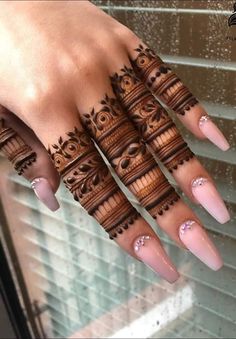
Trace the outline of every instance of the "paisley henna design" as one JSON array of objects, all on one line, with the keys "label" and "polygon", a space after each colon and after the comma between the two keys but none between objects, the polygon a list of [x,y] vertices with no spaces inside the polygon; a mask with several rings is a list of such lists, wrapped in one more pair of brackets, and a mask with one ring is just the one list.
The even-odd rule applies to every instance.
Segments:
[{"label": "paisley henna design", "polygon": [[72,193],[75,200],[79,202],[87,211],[91,215],[104,227],[105,231],[109,233],[111,240],[130,226],[139,216],[138,212],[134,209],[125,196],[120,190],[90,138],[86,133],[75,128],[74,131],[67,133],[67,137],[65,141],[60,137],[57,144],[52,145],[48,151],[54,163],[56,168],[61,175],[66,186]]},{"label": "paisley henna design", "polygon": [[128,118],[123,112],[116,98],[111,98],[106,95],[101,102],[102,107],[97,112],[93,108],[90,113],[83,114],[84,123],[92,136],[94,138],[124,184],[129,188],[132,193],[136,195],[140,202],[149,212],[155,219],[157,214],[162,215],[164,211],[169,209],[169,206],[180,198],[175,191],[170,185],[156,163],[154,159],[145,146],[134,127]]},{"label": "paisley henna design", "polygon": [[198,103],[198,100],[189,92],[188,88],[184,86],[180,79],[172,72],[171,68],[166,65],[150,48],[139,45],[140,46],[134,50],[138,53],[136,59],[132,61],[133,66],[135,70],[140,77],[147,85],[150,90],[157,96],[165,102],[167,106],[174,110],[177,114],[183,115]]},{"label": "paisley henna design", "polygon": [[147,142],[151,147],[170,172],[177,169],[179,165],[193,157],[193,154],[181,136],[172,120],[164,109],[151,93],[136,76],[133,70],[126,67],[123,67],[119,76],[116,72],[111,78],[113,88],[121,103],[128,113],[145,142]]},{"label": "paisley henna design", "polygon": [[23,174],[25,169],[27,169],[32,163],[36,161],[37,154],[33,152],[32,148],[26,144],[18,134],[11,128],[5,125],[4,119],[0,119],[0,149],[3,153],[12,163],[15,169],[19,175]]}]

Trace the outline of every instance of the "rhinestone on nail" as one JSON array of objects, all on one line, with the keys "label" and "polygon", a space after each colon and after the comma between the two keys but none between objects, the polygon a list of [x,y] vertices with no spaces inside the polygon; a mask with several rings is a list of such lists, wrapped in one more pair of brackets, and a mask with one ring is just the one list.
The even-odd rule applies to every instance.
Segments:
[{"label": "rhinestone on nail", "polygon": [[200,178],[196,178],[196,179],[192,181],[192,187],[196,187],[201,186],[206,182],[207,182],[207,179],[202,177],[198,177]]},{"label": "rhinestone on nail", "polygon": [[34,179],[31,183],[32,190],[33,189],[37,188],[36,187],[36,184],[40,182],[42,180],[39,178]]},{"label": "rhinestone on nail", "polygon": [[137,252],[139,251],[141,247],[145,245],[145,241],[148,240],[150,240],[151,237],[147,235],[143,235],[145,236],[142,236],[136,241],[134,246],[134,250]]},{"label": "rhinestone on nail", "polygon": [[201,126],[206,122],[210,120],[210,116],[206,115],[205,115],[201,117],[199,121],[199,125]]},{"label": "rhinestone on nail", "polygon": [[186,231],[192,228],[192,225],[196,222],[192,220],[187,220],[187,221],[183,223],[180,227],[180,232],[181,234],[185,234]]}]

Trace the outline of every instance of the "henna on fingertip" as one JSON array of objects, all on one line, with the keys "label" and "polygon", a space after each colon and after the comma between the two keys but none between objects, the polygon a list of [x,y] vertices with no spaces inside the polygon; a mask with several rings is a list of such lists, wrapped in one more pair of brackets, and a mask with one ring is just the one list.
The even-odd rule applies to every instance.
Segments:
[{"label": "henna on fingertip", "polygon": [[89,130],[90,134],[96,141],[98,145],[109,161],[121,180],[126,186],[139,200],[142,206],[144,206],[154,218],[168,210],[180,198],[173,188],[169,183],[160,169],[156,162],[127,116],[124,113],[117,99],[105,95],[100,104],[100,108],[96,110],[94,108],[88,113],[82,115],[84,122]]},{"label": "henna on fingertip", "polygon": [[135,50],[137,53],[136,59],[132,60],[132,64],[142,80],[146,83],[148,87],[154,94],[160,98],[174,111],[178,114],[183,115],[198,103],[198,101],[188,89],[171,69],[168,65],[165,64],[163,60],[156,55],[153,50],[140,44]]},{"label": "henna on fingertip", "polygon": [[113,88],[121,103],[146,143],[150,145],[154,152],[171,173],[186,161],[189,161],[194,155],[192,151],[188,148],[187,144],[182,137],[174,123],[165,110],[151,93],[137,77],[131,68],[123,67],[118,75],[116,72],[111,78]]},{"label": "henna on fingertip", "polygon": [[26,144],[22,138],[10,127],[6,126],[4,119],[0,119],[0,149],[7,158],[13,165],[18,174],[22,175],[26,169],[30,166],[36,161],[37,155],[30,146]]},{"label": "henna on fingertip", "polygon": [[92,216],[98,221],[109,234],[111,239],[122,233],[126,229],[139,217],[138,213],[129,202],[125,196],[120,190],[89,136],[84,132],[75,127],[73,131],[67,133],[65,138],[59,137],[58,142],[50,147],[48,151],[58,171],[62,177],[66,187],[70,190],[73,195],[75,200],[79,202],[87,211]]}]

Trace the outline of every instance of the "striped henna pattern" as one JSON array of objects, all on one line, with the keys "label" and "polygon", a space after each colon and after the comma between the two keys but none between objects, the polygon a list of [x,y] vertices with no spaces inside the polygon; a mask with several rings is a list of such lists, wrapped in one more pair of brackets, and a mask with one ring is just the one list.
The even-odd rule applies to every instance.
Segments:
[{"label": "striped henna pattern", "polygon": [[139,136],[133,125],[128,118],[123,112],[116,98],[111,98],[106,95],[101,102],[101,108],[95,112],[94,108],[90,113],[83,114],[84,123],[89,130],[90,134],[96,141],[100,148],[104,153],[121,180],[133,194],[137,197],[140,202],[149,212],[155,219],[157,214],[161,215],[173,205],[179,198],[173,187],[168,182],[156,163],[154,159]]},{"label": "striped henna pattern", "polygon": [[183,115],[198,103],[198,100],[189,92],[188,88],[184,86],[180,79],[172,72],[171,68],[166,65],[150,48],[140,45],[135,51],[137,52],[137,56],[133,63],[134,67],[141,79],[145,82],[148,87],[154,94],[165,102],[167,106],[168,106],[178,114]]},{"label": "striped henna pattern", "polygon": [[105,231],[109,233],[111,240],[130,226],[139,217],[138,213],[129,202],[125,196],[120,190],[90,138],[86,133],[75,128],[73,132],[68,132],[65,140],[60,137],[57,144],[52,145],[48,151],[67,188],[72,192],[75,200],[79,202],[87,211],[91,215],[104,227]]},{"label": "striped henna pattern", "polygon": [[15,169],[19,175],[22,175],[26,169],[36,161],[37,156],[30,146],[26,144],[18,134],[11,128],[6,126],[4,119],[0,119],[0,149],[3,153],[12,163]]},{"label": "striped henna pattern", "polygon": [[151,93],[137,77],[132,69],[125,67],[121,69],[120,74],[115,73],[111,78],[113,88],[116,94],[124,108],[128,113],[145,142],[149,144],[159,158],[164,164],[170,172],[177,169],[177,167],[194,156],[183,139],[174,123],[164,109]]}]

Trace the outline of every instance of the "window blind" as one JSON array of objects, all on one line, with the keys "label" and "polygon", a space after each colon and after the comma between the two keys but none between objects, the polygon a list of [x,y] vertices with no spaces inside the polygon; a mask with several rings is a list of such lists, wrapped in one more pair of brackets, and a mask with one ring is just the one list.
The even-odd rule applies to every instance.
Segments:
[{"label": "window blind", "polygon": [[[41,310],[40,317],[47,337],[70,338],[98,337],[207,338],[236,338],[236,226],[236,122],[235,118],[236,76],[236,42],[227,40],[227,36],[236,34],[236,30],[227,27],[227,20],[232,11],[233,1],[143,1],[103,0],[94,2],[107,12],[129,27],[159,54],[176,72],[203,104],[214,120],[227,136],[231,144],[231,149],[226,153],[219,151],[210,143],[197,140],[176,120],[178,126],[187,142],[216,181],[219,189],[231,213],[232,219],[225,225],[220,225],[200,207],[189,204],[201,219],[211,237],[222,254],[225,264],[219,272],[212,272],[188,252],[180,249],[148,219],[160,236],[167,251],[181,273],[181,279],[173,286],[166,283],[143,265],[122,252],[72,198],[62,186],[57,195],[62,208],[56,213],[52,213],[42,206],[25,181],[13,174],[4,160],[0,160],[2,172],[8,170],[9,178],[1,176],[1,198],[5,211],[9,227],[28,289],[31,302],[38,301]],[[137,208],[148,217],[138,204],[130,198]]]}]

